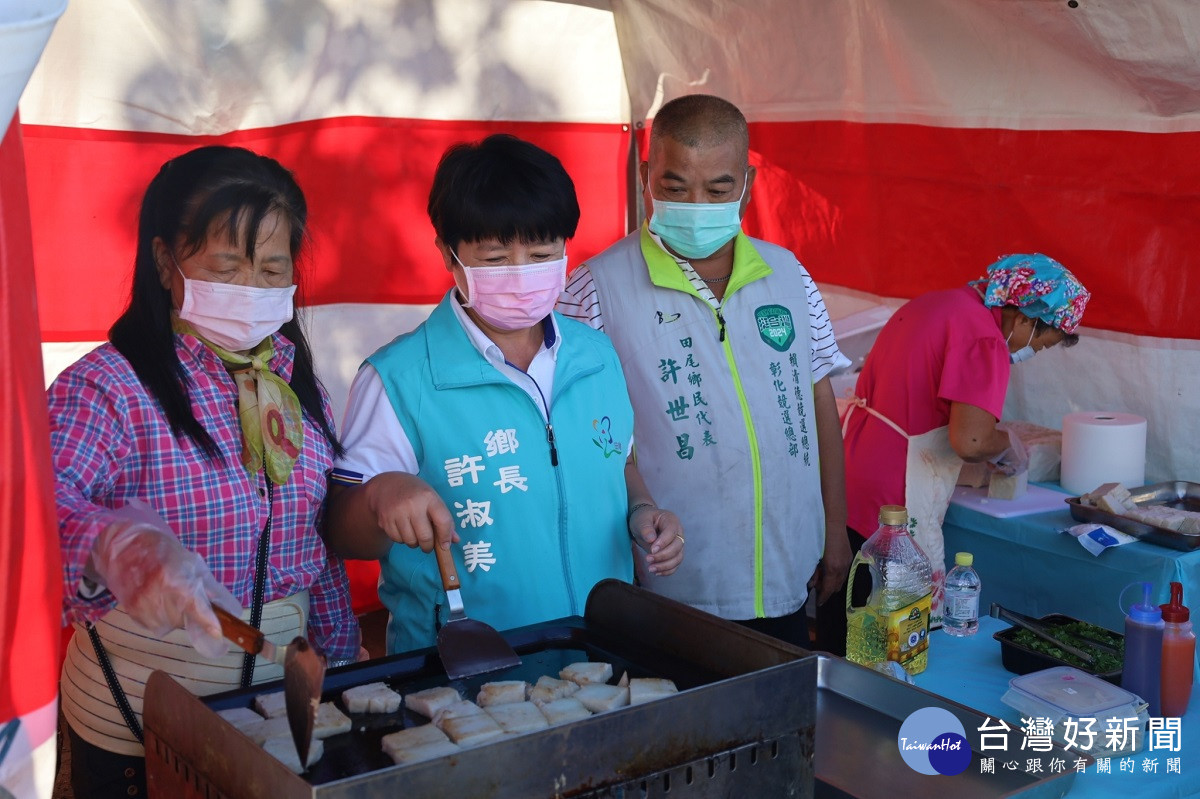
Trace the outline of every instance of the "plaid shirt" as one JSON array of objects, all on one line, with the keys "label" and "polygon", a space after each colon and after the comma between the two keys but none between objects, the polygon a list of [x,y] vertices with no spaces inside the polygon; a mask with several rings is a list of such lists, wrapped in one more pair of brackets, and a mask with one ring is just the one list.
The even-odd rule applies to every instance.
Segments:
[{"label": "plaid shirt", "polygon": [[[90,599],[79,592],[84,565],[100,531],[113,520],[111,511],[137,498],[149,504],[168,522],[185,547],[202,555],[214,575],[245,607],[252,603],[257,542],[268,518],[265,474],[249,475],[240,460],[242,442],[236,386],[224,363],[192,336],[175,335],[176,350],[189,381],[192,409],[223,455],[219,464],[211,459],[189,438],[176,438],[155,399],[144,388],[128,362],[110,343],[100,346],[64,371],[52,384],[48,397],[57,510],[64,564],[64,617],[72,621],[94,620],[117,603],[108,591]],[[358,655],[359,631],[351,606],[344,564],[328,553],[315,527],[326,495],[326,474],[332,463],[332,451],[316,423],[306,417],[304,445],[289,483],[275,487],[265,597],[266,602],[310,590],[309,636],[332,659],[352,658]],[[291,376],[295,347],[277,333],[271,369],[287,381]],[[331,413],[327,397],[322,397],[325,414]]]}]

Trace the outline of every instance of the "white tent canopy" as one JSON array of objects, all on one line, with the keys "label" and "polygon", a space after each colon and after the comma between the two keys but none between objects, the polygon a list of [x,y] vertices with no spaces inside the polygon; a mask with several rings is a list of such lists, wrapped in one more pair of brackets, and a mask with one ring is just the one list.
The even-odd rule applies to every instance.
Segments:
[{"label": "white tent canopy", "polygon": [[[795,249],[824,288],[834,316],[975,278],[998,254],[1042,250],[1071,266],[1095,292],[1078,348],[1048,353],[1014,371],[1006,415],[1057,427],[1064,413],[1079,410],[1133,411],[1150,419],[1147,479],[1200,478],[1198,455],[1172,443],[1195,436],[1200,355],[1181,303],[1198,270],[1186,222],[1197,200],[1182,171],[1157,151],[1193,145],[1200,122],[1200,65],[1194,41],[1200,8],[1183,0],[1096,0],[1076,9],[1042,0],[850,0],[844,3],[631,1],[463,0],[443,3],[298,2],[284,15],[269,3],[93,0],[70,7],[22,101],[33,197],[95,194],[72,210],[107,209],[100,263],[113,288],[127,280],[134,196],[148,178],[145,162],[132,163],[119,194],[82,183],[75,157],[126,157],[127,147],[169,135],[176,150],[211,137],[271,147],[294,128],[371,130],[371,135],[320,138],[347,172],[338,187],[320,186],[312,222],[323,238],[318,257],[338,264],[337,281],[360,280],[366,289],[309,292],[319,366],[339,409],[356,366],[375,346],[420,321],[437,291],[416,297],[370,284],[406,272],[442,289],[449,282],[431,257],[422,198],[442,142],[504,130],[540,135],[550,148],[590,136],[606,142],[563,155],[580,188],[586,218],[571,257],[587,256],[623,232],[630,181],[625,130],[635,133],[665,99],[696,90],[720,94],[739,104],[753,124],[752,145],[761,176],[748,227]],[[114,289],[99,297],[43,296],[47,367],[51,375],[99,338],[125,297]],[[350,204],[360,219],[344,225],[319,211],[383,186],[387,202]],[[353,249],[371,214],[399,231],[386,248]],[[76,226],[71,218],[39,218],[35,200],[35,241],[64,241]],[[39,276],[54,282],[79,265],[65,253],[39,254]],[[104,148],[62,141],[80,131],[103,131]],[[294,142],[286,150],[300,175],[313,152]],[[52,321],[82,318],[77,336]],[[64,178],[55,158],[66,160],[76,172]]]},{"label": "white tent canopy", "polygon": [[[1200,328],[1189,300],[1200,291],[1200,257],[1194,221],[1200,214],[1200,5],[1190,0],[843,0],[837,3],[784,0],[321,0],[80,0],[63,14],[20,101],[20,134],[1,145],[0,279],[34,263],[46,381],[102,339],[127,300],[138,203],[148,181],[164,160],[202,143],[240,144],[276,157],[295,171],[309,199],[313,243],[301,286],[318,367],[340,418],[351,378],[367,353],[417,324],[451,283],[434,253],[424,206],[433,169],[447,144],[505,131],[527,138],[559,155],[577,183],[584,219],[568,250],[573,264],[593,255],[637,222],[636,162],[650,121],[663,102],[690,91],[720,94],[740,106],[751,122],[751,158],[758,170],[746,230],[794,249],[821,285],[839,334],[859,357],[871,332],[903,299],[977,278],[999,254],[1042,251],[1067,264],[1093,292],[1078,347],[1054,349],[1014,369],[1004,416],[1057,427],[1065,414],[1080,410],[1129,411],[1149,419],[1146,481],[1200,480]],[[0,113],[6,121],[62,0],[8,0],[0,15]],[[20,715],[27,738],[0,765],[0,786],[45,794],[45,753],[53,728],[27,709],[0,706],[0,723]],[[33,316],[29,275],[0,305],[5,326]],[[17,363],[19,381],[37,381],[31,356],[0,348],[0,363]],[[4,418],[8,458],[23,452],[22,425]],[[29,653],[34,671],[54,671],[50,644]],[[23,604],[22,618],[53,618],[56,599],[45,591],[38,616]],[[45,533],[32,509],[20,522],[34,538]],[[26,189],[31,226],[10,210]],[[21,562],[0,557],[1,574],[20,574]],[[39,695],[36,713],[53,716],[53,702]]]}]

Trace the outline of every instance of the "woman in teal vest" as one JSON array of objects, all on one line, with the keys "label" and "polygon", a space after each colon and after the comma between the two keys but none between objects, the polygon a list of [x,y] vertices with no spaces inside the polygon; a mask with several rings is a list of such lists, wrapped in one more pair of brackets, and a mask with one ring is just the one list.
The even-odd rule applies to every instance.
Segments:
[{"label": "woman in teal vest", "polygon": [[620,363],[606,335],[552,312],[566,281],[565,243],[575,232],[580,214],[573,183],[556,157],[512,136],[493,135],[478,144],[452,146],[439,163],[428,203],[439,255],[456,283],[423,324],[368,357],[352,386],[344,427],[345,454],[333,472],[327,540],[344,557],[381,560],[380,596],[390,612],[388,651],[394,653],[432,645],[447,611],[432,547],[451,548],[471,616],[502,630],[582,613],[589,589],[604,578],[633,579],[631,538],[654,579],[668,579],[682,560],[684,540],[677,516],[656,507],[631,458],[633,413]]}]

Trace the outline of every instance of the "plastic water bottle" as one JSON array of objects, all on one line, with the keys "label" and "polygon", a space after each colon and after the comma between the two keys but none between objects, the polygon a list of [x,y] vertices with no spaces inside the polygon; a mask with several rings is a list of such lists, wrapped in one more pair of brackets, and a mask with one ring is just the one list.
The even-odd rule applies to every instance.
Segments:
[{"label": "plastic water bottle", "polygon": [[1161,711],[1163,716],[1177,718],[1184,715],[1188,707],[1193,685],[1193,667],[1195,662],[1196,636],[1192,629],[1189,609],[1183,605],[1183,585],[1178,582],[1170,582],[1170,602],[1160,606],[1164,623],[1161,672]]},{"label": "plastic water bottle", "polygon": [[968,552],[958,552],[955,556],[955,567],[948,572],[945,578],[945,598],[943,628],[947,634],[957,637],[966,637],[974,635],[978,629],[978,611],[981,588],[981,581],[977,573],[973,568],[973,555]]},{"label": "plastic water bottle", "polygon": [[1159,717],[1161,668],[1164,624],[1160,607],[1151,602],[1152,586],[1151,582],[1142,582],[1143,601],[1131,607],[1125,619],[1125,641],[1124,662],[1121,687],[1135,694],[1149,704],[1149,716]]},{"label": "plastic water bottle", "polygon": [[[870,667],[888,660],[897,662],[910,674],[918,674],[927,667],[929,622],[933,585],[930,561],[907,531],[908,515],[904,506],[886,505],[880,509],[880,527],[865,543],[852,564],[847,590],[847,659]],[[860,571],[869,572],[872,590],[865,606],[853,606],[854,582]]]}]

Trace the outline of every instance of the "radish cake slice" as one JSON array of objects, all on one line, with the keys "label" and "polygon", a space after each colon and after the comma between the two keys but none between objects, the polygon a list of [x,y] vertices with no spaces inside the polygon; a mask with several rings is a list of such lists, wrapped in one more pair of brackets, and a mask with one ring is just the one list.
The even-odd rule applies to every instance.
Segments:
[{"label": "radish cake slice", "polygon": [[267,718],[272,718],[285,715],[286,709],[284,693],[280,691],[272,693],[259,695],[255,697],[254,702],[255,709],[263,716]]},{"label": "radish cake slice", "polygon": [[579,690],[580,686],[576,683],[569,680],[558,679],[544,675],[538,678],[536,685],[530,690],[530,701],[537,703],[546,703],[572,695]]},{"label": "radish cake slice", "polygon": [[547,719],[534,703],[526,701],[517,703],[507,703],[489,707],[487,712],[500,726],[507,733],[524,733],[546,728],[548,724]]},{"label": "radish cake slice", "polygon": [[390,688],[382,681],[349,688],[342,695],[343,703],[349,713],[392,713],[400,709],[402,701],[401,695]]},{"label": "radish cake slice", "polygon": [[323,741],[319,739],[314,739],[309,746],[308,761],[303,768],[299,761],[299,756],[293,739],[290,734],[286,736],[278,736],[265,740],[262,744],[263,749],[285,765],[291,772],[299,774],[305,771],[321,758],[323,754]]},{"label": "radish cake slice", "polygon": [[459,746],[447,739],[443,741],[414,746],[409,748],[397,748],[390,751],[384,749],[392,758],[395,763],[399,765],[411,764],[457,753],[461,750]]},{"label": "radish cake slice", "polygon": [[558,699],[545,703],[540,706],[541,711],[550,725],[562,724],[589,717],[591,713],[580,701],[573,696]]},{"label": "radish cake slice", "polygon": [[652,678],[632,678],[629,683],[629,705],[636,705],[674,694],[678,692],[676,685],[670,679]]},{"label": "radish cake slice", "polygon": [[344,714],[331,702],[319,704],[316,712],[313,733],[314,738],[322,739],[350,731],[351,727],[351,719]]},{"label": "radish cake slice", "polygon": [[484,710],[474,703],[467,700],[461,700],[439,710],[435,715],[433,719],[433,723],[440,728],[444,730],[444,723],[450,720],[484,714]]},{"label": "radish cake slice", "polygon": [[477,698],[478,705],[485,708],[489,706],[525,702],[528,684],[523,681],[497,681],[482,685]]},{"label": "radish cake slice", "polygon": [[630,701],[629,694],[629,688],[604,684],[586,684],[573,696],[589,710],[595,713],[611,710],[628,705]]},{"label": "radish cake slice", "polygon": [[452,718],[442,720],[442,729],[450,739],[461,746],[474,746],[501,736],[503,731],[498,722],[485,712]]},{"label": "radish cake slice", "polygon": [[428,689],[407,695],[405,702],[408,709],[432,719],[439,710],[462,700],[462,698],[456,690],[447,686]]},{"label": "radish cake slice", "polygon": [[451,743],[448,736],[433,724],[426,724],[420,726],[402,729],[396,732],[383,736],[381,743],[383,751],[399,763],[395,752],[403,750],[411,750],[433,744],[446,743]]},{"label": "radish cake slice", "polygon": [[613,676],[612,664],[603,662],[581,662],[569,665],[560,672],[559,677],[576,683],[582,686],[597,683],[605,683]]},{"label": "radish cake slice", "polygon": [[236,728],[241,729],[264,721],[264,717],[258,713],[248,708],[233,708],[216,712],[222,718]]},{"label": "radish cake slice", "polygon": [[244,727],[239,727],[240,731],[255,743],[261,745],[267,740],[275,737],[290,736],[290,728],[286,716],[278,716],[268,719],[260,719],[257,723],[249,724]]}]

